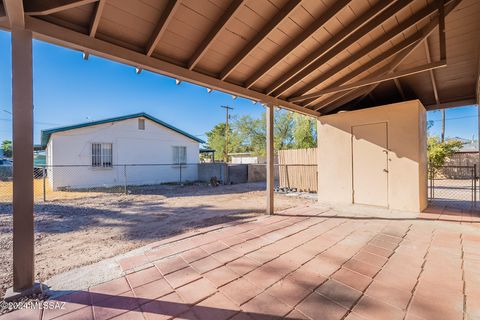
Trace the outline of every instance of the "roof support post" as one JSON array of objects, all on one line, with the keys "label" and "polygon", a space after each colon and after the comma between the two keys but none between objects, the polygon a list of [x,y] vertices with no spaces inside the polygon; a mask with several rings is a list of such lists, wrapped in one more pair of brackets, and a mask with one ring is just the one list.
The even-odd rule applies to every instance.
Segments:
[{"label": "roof support post", "polygon": [[33,287],[34,281],[34,212],[33,165],[33,98],[32,63],[32,32],[17,26],[12,26],[11,32],[12,52],[12,96],[13,130],[13,183],[13,292],[19,292]]},{"label": "roof support post", "polygon": [[266,172],[266,214],[270,215],[274,213],[274,104],[267,104],[266,107]]}]

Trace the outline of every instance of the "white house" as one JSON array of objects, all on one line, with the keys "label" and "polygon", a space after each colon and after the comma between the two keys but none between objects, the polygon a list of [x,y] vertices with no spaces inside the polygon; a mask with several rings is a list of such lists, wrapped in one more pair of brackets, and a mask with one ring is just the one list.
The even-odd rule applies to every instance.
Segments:
[{"label": "white house", "polygon": [[46,149],[47,178],[53,188],[83,188],[121,186],[125,184],[132,185],[143,185],[182,181],[195,181],[198,177],[199,144],[205,142],[198,138],[145,113],[139,113],[109,119],[44,130],[41,135],[42,144]]}]

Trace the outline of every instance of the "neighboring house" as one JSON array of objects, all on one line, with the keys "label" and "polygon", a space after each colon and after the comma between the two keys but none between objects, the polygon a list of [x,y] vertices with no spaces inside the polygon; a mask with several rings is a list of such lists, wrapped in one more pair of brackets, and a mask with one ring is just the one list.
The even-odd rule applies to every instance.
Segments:
[{"label": "neighboring house", "polygon": [[230,156],[231,162],[231,163],[236,164],[254,164],[265,163],[267,159],[263,156],[258,156],[251,152],[245,152],[243,153],[229,153],[228,156]]},{"label": "neighboring house", "polygon": [[145,185],[179,181],[181,173],[182,181],[195,181],[198,177],[198,170],[197,165],[191,165],[199,162],[199,144],[205,142],[198,138],[145,113],[139,113],[97,121],[56,128],[42,131],[42,144],[46,149],[47,176],[52,188],[80,188],[103,187],[124,185],[126,180],[127,185]]}]

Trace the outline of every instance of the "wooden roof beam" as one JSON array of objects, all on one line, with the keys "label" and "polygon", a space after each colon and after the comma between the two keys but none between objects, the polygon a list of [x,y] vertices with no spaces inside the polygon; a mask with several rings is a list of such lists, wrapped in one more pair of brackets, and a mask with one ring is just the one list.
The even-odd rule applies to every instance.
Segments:
[{"label": "wooden roof beam", "polygon": [[[107,0],[99,0],[96,5],[95,8],[93,16],[90,23],[89,33],[90,37],[95,37],[99,24],[100,20],[106,1]],[[88,60],[89,56],[89,52],[84,52],[83,58],[84,60]]]},{"label": "wooden roof beam", "polygon": [[[367,45],[345,60],[341,62],[335,67],[329,70],[328,77],[324,75],[320,75],[316,78],[305,85],[292,94],[293,97],[300,96],[313,89],[334,74],[333,71],[338,72],[356,61],[403,32],[429,16],[437,10],[437,4],[433,3],[423,8],[395,27]],[[380,15],[371,21],[362,32],[354,35],[338,45],[335,49],[331,51],[326,55],[320,58],[283,85],[272,94],[274,96],[279,96],[288,89],[302,81],[306,77],[318,69],[322,65],[350,46],[374,28],[381,25],[381,23],[387,20],[392,16],[389,11],[395,7],[391,7],[384,11],[385,15]],[[402,1],[402,4],[409,3],[409,1]]]},{"label": "wooden roof beam", "polygon": [[[70,9],[89,4],[99,0],[47,0],[29,0],[27,1],[23,1],[25,6],[25,14],[38,16],[39,15],[48,15]],[[23,2],[20,0],[18,0],[18,2]]]},{"label": "wooden roof beam", "polygon": [[[375,89],[377,85],[373,85],[363,88],[359,88],[341,95],[338,97],[333,96],[321,102],[321,105],[317,106],[315,110],[319,111],[320,109],[322,114],[327,114],[332,112],[344,104],[361,96],[365,97],[373,90]],[[419,42],[407,50],[399,54],[391,63],[372,74],[372,76],[378,76],[384,73],[392,72],[403,62],[405,58],[419,46],[435,29],[439,24],[440,19],[431,20],[427,26],[422,29],[422,38]],[[454,0],[445,5],[444,16],[445,17],[457,7],[462,0]]]},{"label": "wooden roof beam", "polygon": [[299,113],[316,117],[320,115],[318,112],[304,108],[284,100],[275,98],[253,90],[250,90],[239,85],[227,82],[203,73],[197,72],[184,67],[131,50],[97,38],[93,38],[81,33],[48,22],[40,19],[25,16],[26,27],[32,31],[37,39],[76,50],[87,51],[100,57],[133,66],[183,81],[199,85],[208,88],[268,104],[270,104]]},{"label": "wooden roof beam", "polygon": [[[341,78],[333,82],[329,87],[333,87],[342,85],[353,79],[363,73],[371,69],[385,60],[390,58],[403,51],[409,47],[419,42],[422,38],[422,32],[418,31],[417,33],[413,35],[399,43],[395,45],[386,51],[378,55],[364,64],[348,73]],[[306,107],[314,104],[318,99],[317,97],[312,99],[307,99],[305,104],[302,106]]]},{"label": "wooden roof beam", "polygon": [[317,19],[310,25],[299,35],[295,37],[276,54],[264,65],[258,70],[249,78],[245,82],[245,87],[250,88],[259,80],[269,71],[273,68],[280,62],[289,54],[298,47],[313,34],[322,27],[333,17],[341,10],[351,2],[351,0],[340,0],[335,2],[321,17]]},{"label": "wooden roof beam", "polygon": [[277,96],[284,92],[284,91],[304,77],[318,68],[318,66],[333,58],[343,50],[364,36],[369,32],[377,27],[407,5],[414,0],[406,0],[394,3],[391,1],[379,1],[363,15],[356,19],[348,26],[335,35],[311,53],[299,63],[290,69],[268,87],[265,92]]},{"label": "wooden roof beam", "polygon": [[402,86],[398,78],[397,78],[393,79],[393,80],[398,92],[400,95],[403,101],[404,100],[405,102],[406,98],[406,97]]},{"label": "wooden roof beam", "polygon": [[180,4],[180,0],[169,0],[169,1],[160,18],[155,29],[154,30],[146,47],[145,54],[150,57],[153,53],[162,36],[166,30],[168,25],[174,14]]},{"label": "wooden roof beam", "polygon": [[227,78],[230,74],[259,44],[275,30],[278,25],[296,8],[301,4],[301,0],[290,0],[281,9],[255,36],[226,66],[222,71],[220,75],[220,79],[223,80]]},{"label": "wooden roof beam", "polygon": [[[437,104],[440,104],[440,101],[437,86],[434,71],[430,69],[429,74],[430,78],[434,95],[435,100]],[[431,61],[431,53],[429,48],[428,39],[428,37],[424,42],[425,53],[426,55],[427,63],[430,63]]]},{"label": "wooden roof beam", "polygon": [[215,25],[202,42],[193,55],[190,60],[188,64],[188,69],[192,70],[201,59],[207,51],[210,46],[228,23],[228,22],[232,20],[239,9],[243,6],[244,2],[243,0],[234,0],[227,9],[222,16]]},{"label": "wooden roof beam", "polygon": [[13,0],[3,0],[4,10],[8,19],[9,23],[11,27],[15,26],[17,27],[24,28],[25,24],[25,13],[23,3],[23,1]]},{"label": "wooden roof beam", "polygon": [[444,67],[447,65],[445,60],[443,60],[418,66],[408,69],[382,75],[367,78],[354,83],[341,86],[324,89],[314,93],[290,99],[288,101],[292,102],[296,102],[313,98],[316,98],[326,94],[333,93],[350,90],[379,83],[398,78],[404,77],[423,72]]}]

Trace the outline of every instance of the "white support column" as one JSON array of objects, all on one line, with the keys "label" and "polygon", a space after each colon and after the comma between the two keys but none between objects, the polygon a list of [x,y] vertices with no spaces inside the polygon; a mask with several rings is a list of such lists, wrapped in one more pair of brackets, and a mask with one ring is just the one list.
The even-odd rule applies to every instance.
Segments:
[{"label": "white support column", "polygon": [[12,53],[12,100],[13,122],[13,291],[18,292],[26,290],[32,287],[34,283],[34,233],[33,162],[33,87],[32,64],[32,32],[13,25],[11,31]]},{"label": "white support column", "polygon": [[274,213],[274,105],[269,103],[266,107],[266,171],[266,214],[270,215]]}]

